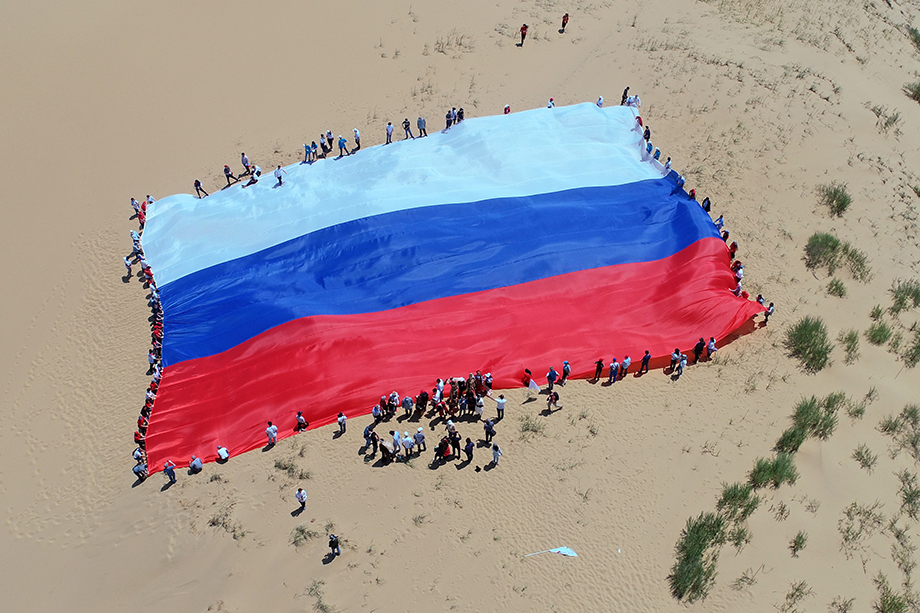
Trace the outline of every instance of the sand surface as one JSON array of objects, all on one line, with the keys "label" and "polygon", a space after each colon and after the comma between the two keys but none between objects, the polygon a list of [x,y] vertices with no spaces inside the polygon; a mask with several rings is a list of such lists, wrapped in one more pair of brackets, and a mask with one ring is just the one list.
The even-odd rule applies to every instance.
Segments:
[{"label": "sand surface", "polygon": [[[903,30],[920,19],[919,2],[792,0],[685,2],[371,2],[245,2],[39,4],[8,0],[0,5],[0,79],[4,92],[0,139],[9,162],[0,191],[0,310],[0,491],[2,502],[0,601],[6,611],[197,611],[308,610],[321,601],[339,610],[683,611],[667,590],[674,545],[688,516],[714,510],[721,483],[744,480],[755,457],[767,456],[801,396],[842,391],[857,401],[874,388],[877,396],[860,420],[841,413],[837,430],[828,441],[808,441],[795,457],[801,476],[796,485],[768,491],[749,524],[751,543],[722,549],[715,586],[699,610],[772,611],[782,607],[793,582],[805,581],[810,590],[798,610],[825,611],[834,597],[855,598],[854,610],[868,610],[878,594],[872,579],[881,571],[897,591],[908,578],[892,557],[892,529],[878,530],[849,558],[842,549],[838,523],[847,504],[879,502],[886,521],[896,516],[915,542],[918,525],[901,508],[897,471],[918,469],[906,450],[892,458],[891,440],[876,429],[881,419],[918,400],[920,372],[860,336],[860,359],[847,365],[838,342],[830,368],[806,375],[782,348],[785,329],[803,315],[822,315],[834,339],[842,329],[865,331],[873,305],[889,306],[892,280],[920,276],[917,206],[920,107],[900,90],[920,72],[920,57]],[[485,472],[486,450],[478,450],[473,466],[428,469],[427,458],[379,469],[361,455],[360,419],[338,441],[328,427],[286,440],[269,453],[249,453],[164,490],[162,474],[132,488],[130,437],[146,385],[147,311],[140,282],[123,283],[121,258],[130,248],[129,198],[191,191],[194,178],[216,190],[224,163],[237,167],[241,150],[264,168],[296,161],[302,146],[327,129],[347,135],[357,126],[365,147],[383,142],[385,122],[426,115],[432,132],[450,106],[463,106],[469,117],[542,106],[551,95],[561,105],[603,97],[614,105],[627,84],[640,96],[655,142],[701,196],[708,195],[741,246],[748,289],[777,303],[778,314],[675,382],[660,371],[610,387],[574,381],[563,390],[563,410],[547,415],[520,390],[509,392],[511,403],[498,435],[505,454],[499,467]],[[827,295],[828,274],[805,269],[801,253],[809,235],[831,230],[866,253],[873,275],[866,284],[838,272],[849,293],[843,299]],[[817,204],[816,185],[846,181],[854,204],[838,219]],[[323,535],[331,523],[344,540],[343,555],[329,564]],[[863,442],[879,459],[870,474],[850,457]],[[575,548],[579,558],[522,555],[560,545]],[[909,340],[917,309],[888,320]],[[300,524],[320,535],[299,547],[291,545],[291,531]],[[808,533],[808,547],[792,559],[787,545],[799,529]],[[310,493],[306,512],[292,518],[298,484]],[[543,433],[522,436],[520,415],[538,418]],[[274,464],[289,458],[304,474],[295,479]],[[521,22],[532,26],[525,46],[515,47]],[[556,32],[564,11],[572,15],[566,34]],[[478,425],[463,425],[462,435],[480,437]],[[884,129],[872,108],[896,120]],[[746,572],[753,584],[735,584]]]}]

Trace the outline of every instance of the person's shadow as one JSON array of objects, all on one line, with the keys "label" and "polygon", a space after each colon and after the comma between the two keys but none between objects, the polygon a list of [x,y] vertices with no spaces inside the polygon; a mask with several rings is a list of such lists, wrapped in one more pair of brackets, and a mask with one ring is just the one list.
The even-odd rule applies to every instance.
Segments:
[{"label": "person's shadow", "polygon": [[565,30],[561,28],[558,31],[558,33],[563,34],[565,33]]},{"label": "person's shadow", "polygon": [[337,556],[331,552],[328,552],[324,557],[322,561],[323,565],[327,565],[334,561]]},{"label": "person's shadow", "polygon": [[123,277],[122,278],[123,283],[130,283],[131,279],[133,278],[133,274],[128,273]]},{"label": "person's shadow", "polygon": [[461,470],[465,468],[471,464],[472,460],[473,459],[467,459],[455,465],[456,470]]},{"label": "person's shadow", "polygon": [[306,507],[299,507],[289,514],[293,517],[298,517],[304,512],[305,508]]},{"label": "person's shadow", "polygon": [[484,466],[482,470],[489,471],[490,471],[496,467],[495,463],[494,462],[490,462]]},{"label": "person's shadow", "polygon": [[340,438],[343,434],[343,432],[341,431],[337,431],[333,434],[332,439],[334,440]]},{"label": "person's shadow", "polygon": [[523,46],[523,42],[520,42],[515,44],[516,47],[521,48]]},{"label": "person's shadow", "polygon": [[263,453],[268,451],[272,449],[275,445],[274,443],[268,443],[261,450]]},{"label": "person's shadow", "polygon": [[161,488],[161,492],[167,491],[169,489],[175,484],[171,481],[167,481]]}]

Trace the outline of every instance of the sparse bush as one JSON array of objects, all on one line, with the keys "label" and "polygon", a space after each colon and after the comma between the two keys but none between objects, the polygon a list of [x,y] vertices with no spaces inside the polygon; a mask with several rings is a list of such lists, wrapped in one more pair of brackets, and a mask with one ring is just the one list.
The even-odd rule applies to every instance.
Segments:
[{"label": "sparse bush", "polygon": [[882,506],[880,502],[876,502],[870,505],[853,502],[843,510],[843,516],[838,522],[838,530],[842,538],[841,548],[848,559],[852,558],[854,552],[862,548],[864,542],[871,538],[885,523],[884,515],[879,510]]},{"label": "sparse bush", "polygon": [[915,330],[911,341],[900,355],[901,358],[907,368],[914,368],[920,361],[920,330]]},{"label": "sparse bush", "polygon": [[840,280],[836,278],[832,278],[828,284],[826,290],[829,295],[837,297],[842,298],[846,297],[847,293],[846,287]]},{"label": "sparse bush", "polygon": [[908,594],[900,594],[891,589],[885,576],[880,572],[877,577],[873,580],[878,590],[878,600],[873,604],[873,608],[876,613],[907,613],[910,609],[913,599],[909,598]]},{"label": "sparse bush", "polygon": [[844,363],[848,365],[855,363],[859,358],[859,335],[857,331],[852,329],[847,329],[840,332],[837,339],[844,349],[845,354]]},{"label": "sparse bush", "polygon": [[806,547],[807,541],[807,533],[800,530],[790,542],[789,548],[791,552],[792,557],[798,557],[798,553]]},{"label": "sparse bush", "polygon": [[915,462],[920,462],[920,407],[913,404],[906,405],[897,417],[887,416],[880,422],[878,430],[892,438],[892,445],[891,454],[893,458],[897,456],[899,452],[906,449]]},{"label": "sparse bush", "polygon": [[519,416],[520,426],[520,432],[523,437],[528,437],[534,435],[542,435],[545,429],[545,423],[542,421],[529,414],[526,414]]},{"label": "sparse bush", "polygon": [[912,26],[907,26],[907,33],[909,38],[914,45],[917,50],[920,51],[920,30]]},{"label": "sparse bush", "polygon": [[883,316],[883,311],[880,305],[875,305],[872,309],[870,313],[870,318],[874,321],[880,321]]},{"label": "sparse bush", "polygon": [[903,280],[899,279],[894,282],[890,290],[893,300],[892,306],[888,309],[893,315],[897,315],[904,311],[920,306],[920,281],[913,279]]},{"label": "sparse bush", "polygon": [[833,274],[839,264],[841,244],[839,240],[834,235],[827,233],[814,233],[808,240],[805,249],[805,266],[811,269],[822,268],[827,268],[829,273]]},{"label": "sparse bush", "polygon": [[719,549],[726,541],[725,521],[722,516],[712,513],[701,513],[698,517],[689,519],[675,547],[677,559],[668,576],[671,594],[677,600],[692,603],[707,596],[715,579]]},{"label": "sparse bush", "polygon": [[813,373],[820,371],[828,365],[830,353],[833,347],[828,338],[827,328],[820,317],[806,316],[801,319],[788,330],[786,334],[785,346],[790,356],[798,358],[806,371]]},{"label": "sparse bush", "polygon": [[840,596],[836,596],[831,602],[828,608],[831,613],[850,613],[852,610],[855,602],[854,598],[845,599]]},{"label": "sparse bush", "polygon": [[805,581],[799,581],[790,585],[790,589],[785,596],[784,603],[775,606],[782,613],[796,613],[799,611],[798,607],[799,603],[807,597],[813,595],[813,590],[809,587]]},{"label": "sparse bush", "polygon": [[881,321],[874,321],[867,330],[865,334],[868,342],[873,345],[880,346],[886,343],[892,337],[892,329],[886,322],[879,320]]},{"label": "sparse bush", "polygon": [[275,460],[274,465],[276,469],[285,473],[293,479],[305,480],[310,479],[312,475],[310,471],[299,468],[293,458],[289,457],[290,458],[282,458]]},{"label": "sparse bush", "polygon": [[917,520],[920,515],[920,487],[918,487],[917,476],[905,469],[896,474],[900,482],[899,493],[901,500],[901,511],[906,513],[912,519]]},{"label": "sparse bush", "polygon": [[742,524],[736,524],[728,533],[728,540],[736,549],[739,553],[752,540],[752,536],[748,528]]},{"label": "sparse bush", "polygon": [[843,242],[841,248],[841,256],[854,279],[863,283],[868,282],[872,277],[867,255],[862,251],[854,247],[849,242]]},{"label": "sparse bush", "polygon": [[834,182],[830,184],[820,185],[817,189],[820,203],[829,208],[832,215],[839,217],[843,215],[852,202],[852,198],[847,190],[847,185]]},{"label": "sparse bush", "polygon": [[915,101],[920,102],[920,82],[911,83],[905,84],[903,90],[907,96]]},{"label": "sparse bush", "polygon": [[866,444],[860,444],[854,451],[852,455],[853,459],[857,461],[861,467],[871,473],[877,461],[877,455],[871,452]]},{"label": "sparse bush", "polygon": [[307,528],[304,524],[300,524],[293,529],[290,536],[291,542],[295,547],[299,547],[311,541],[319,536],[319,533],[313,530]]}]

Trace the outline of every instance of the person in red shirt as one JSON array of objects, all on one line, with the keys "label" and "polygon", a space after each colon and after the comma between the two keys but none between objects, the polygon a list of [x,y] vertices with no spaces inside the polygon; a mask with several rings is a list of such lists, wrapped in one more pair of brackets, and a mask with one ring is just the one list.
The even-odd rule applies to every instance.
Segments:
[{"label": "person in red shirt", "polygon": [[569,21],[569,14],[565,13],[562,18],[562,27],[560,31],[560,33],[564,33],[567,25]]},{"label": "person in red shirt", "polygon": [[521,42],[518,46],[522,47],[528,31],[528,26],[525,22],[520,29],[521,41]]}]

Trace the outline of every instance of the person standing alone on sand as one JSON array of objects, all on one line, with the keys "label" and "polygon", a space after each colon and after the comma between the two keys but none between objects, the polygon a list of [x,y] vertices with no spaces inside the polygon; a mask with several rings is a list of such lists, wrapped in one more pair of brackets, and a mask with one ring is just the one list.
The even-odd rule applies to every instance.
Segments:
[{"label": "person standing alone on sand", "polygon": [[202,193],[206,196],[210,195],[203,189],[201,181],[195,178],[194,185],[195,189],[199,199],[203,198]]},{"label": "person standing alone on sand", "polygon": [[567,12],[563,15],[562,20],[562,26],[560,30],[560,33],[564,33],[566,28],[569,21],[569,15]]},{"label": "person standing alone on sand", "polygon": [[237,177],[234,176],[231,169],[230,169],[229,165],[224,165],[224,172],[228,188],[231,184],[231,178],[234,181],[238,181]]},{"label": "person standing alone on sand", "polygon": [[298,488],[295,494],[295,497],[300,504],[300,508],[304,510],[306,503],[308,497],[306,493],[302,488]]},{"label": "person standing alone on sand", "polygon": [[391,144],[392,140],[393,126],[391,122],[388,122],[386,128],[386,140],[385,144]]},{"label": "person standing alone on sand", "polygon": [[526,23],[521,26],[520,30],[521,40],[520,44],[518,46],[522,47],[523,45],[528,32],[528,26]]},{"label": "person standing alone on sand", "polygon": [[497,466],[500,458],[503,454],[501,449],[497,443],[492,443],[493,465]]}]

